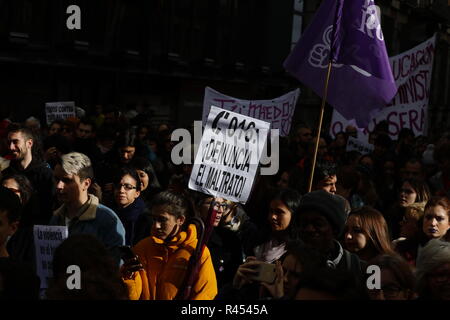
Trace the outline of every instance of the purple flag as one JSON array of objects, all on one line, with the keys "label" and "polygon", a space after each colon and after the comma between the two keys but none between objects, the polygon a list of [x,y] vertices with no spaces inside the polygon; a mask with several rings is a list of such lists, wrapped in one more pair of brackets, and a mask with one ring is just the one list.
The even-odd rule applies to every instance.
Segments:
[{"label": "purple flag", "polygon": [[324,0],[314,18],[284,63],[285,69],[322,98],[328,65],[330,58],[333,63],[327,95],[327,102],[335,108],[347,119],[355,119],[359,127],[366,127],[373,115],[388,104],[396,94],[397,90],[390,66],[379,19],[379,8],[375,5],[373,0]]}]

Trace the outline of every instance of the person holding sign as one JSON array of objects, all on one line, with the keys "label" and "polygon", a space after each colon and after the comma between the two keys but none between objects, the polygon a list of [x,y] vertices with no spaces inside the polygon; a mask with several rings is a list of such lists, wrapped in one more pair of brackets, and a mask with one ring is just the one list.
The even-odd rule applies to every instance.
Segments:
[{"label": "person holding sign", "polygon": [[61,162],[56,165],[54,172],[58,199],[63,205],[55,211],[49,225],[53,225],[68,226],[69,236],[75,234],[91,234],[97,237],[110,251],[118,264],[120,260],[120,256],[118,247],[125,244],[125,230],[122,223],[114,211],[99,203],[98,197],[87,193],[93,178],[93,172],[90,159],[85,155],[80,153],[72,152],[61,157]]},{"label": "person holding sign", "polygon": [[[180,195],[169,191],[165,191],[157,194],[152,203],[152,215],[154,222],[152,227],[151,236],[140,241],[137,245],[133,247],[133,252],[138,256],[126,260],[122,268],[122,273],[124,280],[128,287],[131,300],[176,300],[184,290],[185,278],[189,276],[187,272],[191,257],[199,244],[196,226],[188,222],[190,204],[187,199]],[[197,300],[213,300],[217,293],[217,282],[209,250],[206,246],[200,256],[200,262],[197,277],[192,286],[190,299]]]},{"label": "person holding sign", "polygon": [[[215,271],[219,290],[227,283],[231,282],[238,267],[243,261],[243,250],[241,241],[236,233],[220,226],[222,215],[230,209],[230,204],[225,199],[201,193],[195,193],[194,197],[196,214],[204,221],[205,225],[210,225],[211,231],[207,244],[209,250],[210,250]],[[209,217],[209,210],[212,205],[214,212],[214,217]]]}]

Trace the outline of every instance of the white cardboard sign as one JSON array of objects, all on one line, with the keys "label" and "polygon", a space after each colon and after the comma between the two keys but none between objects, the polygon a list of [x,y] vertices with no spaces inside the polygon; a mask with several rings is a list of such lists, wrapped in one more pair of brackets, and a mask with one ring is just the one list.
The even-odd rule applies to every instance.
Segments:
[{"label": "white cardboard sign", "polygon": [[68,230],[67,226],[57,226],[35,225],[33,229],[34,235],[34,240],[36,255],[36,265],[37,273],[41,281],[41,289],[48,288],[48,282],[53,276],[53,266],[52,266],[54,250],[68,237]]},{"label": "white cardboard sign", "polygon": [[[372,119],[367,128],[363,129],[365,135],[373,131],[375,125],[383,120],[387,121],[389,125],[389,134],[392,140],[396,140],[399,133],[402,128],[408,128],[412,129],[416,136],[427,134],[427,114],[430,92],[431,79],[434,56],[436,36],[433,37],[413,48],[389,59],[398,90],[390,105],[383,109]],[[346,126],[350,124],[353,125],[354,121],[346,119],[334,109],[330,129],[330,134],[333,138],[340,131],[344,131]]]},{"label": "white cardboard sign", "polygon": [[246,116],[265,121],[270,123],[272,129],[279,129],[279,136],[288,136],[291,126],[292,119],[300,92],[300,89],[294,90],[280,97],[269,100],[246,100],[240,99],[223,94],[209,87],[206,86],[203,107],[203,113],[202,117],[203,125],[205,125],[209,111],[210,106],[214,105],[223,109],[235,112]]},{"label": "white cardboard sign", "polygon": [[49,125],[55,120],[60,119],[64,120],[70,117],[75,117],[76,115],[75,101],[68,101],[66,102],[49,102],[45,103],[45,107],[46,119],[47,125]]},{"label": "white cardboard sign", "polygon": [[270,127],[269,123],[234,112],[223,109],[215,106],[211,106],[206,125],[196,156],[189,182],[189,188],[217,197],[221,197],[231,201],[245,203],[249,197],[259,163],[267,138]]}]

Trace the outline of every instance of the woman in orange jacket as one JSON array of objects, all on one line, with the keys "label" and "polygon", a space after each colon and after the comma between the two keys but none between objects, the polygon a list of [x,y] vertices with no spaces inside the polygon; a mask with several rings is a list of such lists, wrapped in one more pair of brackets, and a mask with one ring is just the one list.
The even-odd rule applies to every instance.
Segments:
[{"label": "woman in orange jacket", "polygon": [[[189,203],[184,197],[169,191],[157,194],[152,203],[152,209],[153,225],[151,231],[151,236],[142,240],[133,247],[133,251],[138,257],[132,261],[126,261],[122,268],[122,273],[129,290],[129,296],[131,300],[172,300],[181,294],[179,290],[184,290],[185,278],[189,276],[188,271],[189,261],[196,248],[198,242],[195,224],[186,224],[189,208]],[[190,299],[197,300],[212,300],[217,294],[217,283],[209,249],[205,247],[199,260],[198,275],[192,286]]]}]

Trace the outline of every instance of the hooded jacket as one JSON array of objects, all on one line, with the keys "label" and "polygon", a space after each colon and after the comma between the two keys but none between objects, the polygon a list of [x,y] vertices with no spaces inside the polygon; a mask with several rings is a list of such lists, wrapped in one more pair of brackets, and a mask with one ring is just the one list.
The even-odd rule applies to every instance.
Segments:
[{"label": "hooded jacket", "polygon": [[[143,266],[143,270],[135,273],[134,279],[128,280],[124,280],[129,289],[129,295],[131,300],[174,300],[184,281],[190,258],[197,245],[197,234],[195,225],[189,224],[186,231],[181,231],[173,238],[167,242],[153,236],[141,240],[133,249]],[[206,246],[200,259],[200,266],[197,281],[193,284],[191,298],[194,300],[212,300],[216,296],[218,291],[216,278],[209,250]]]}]

